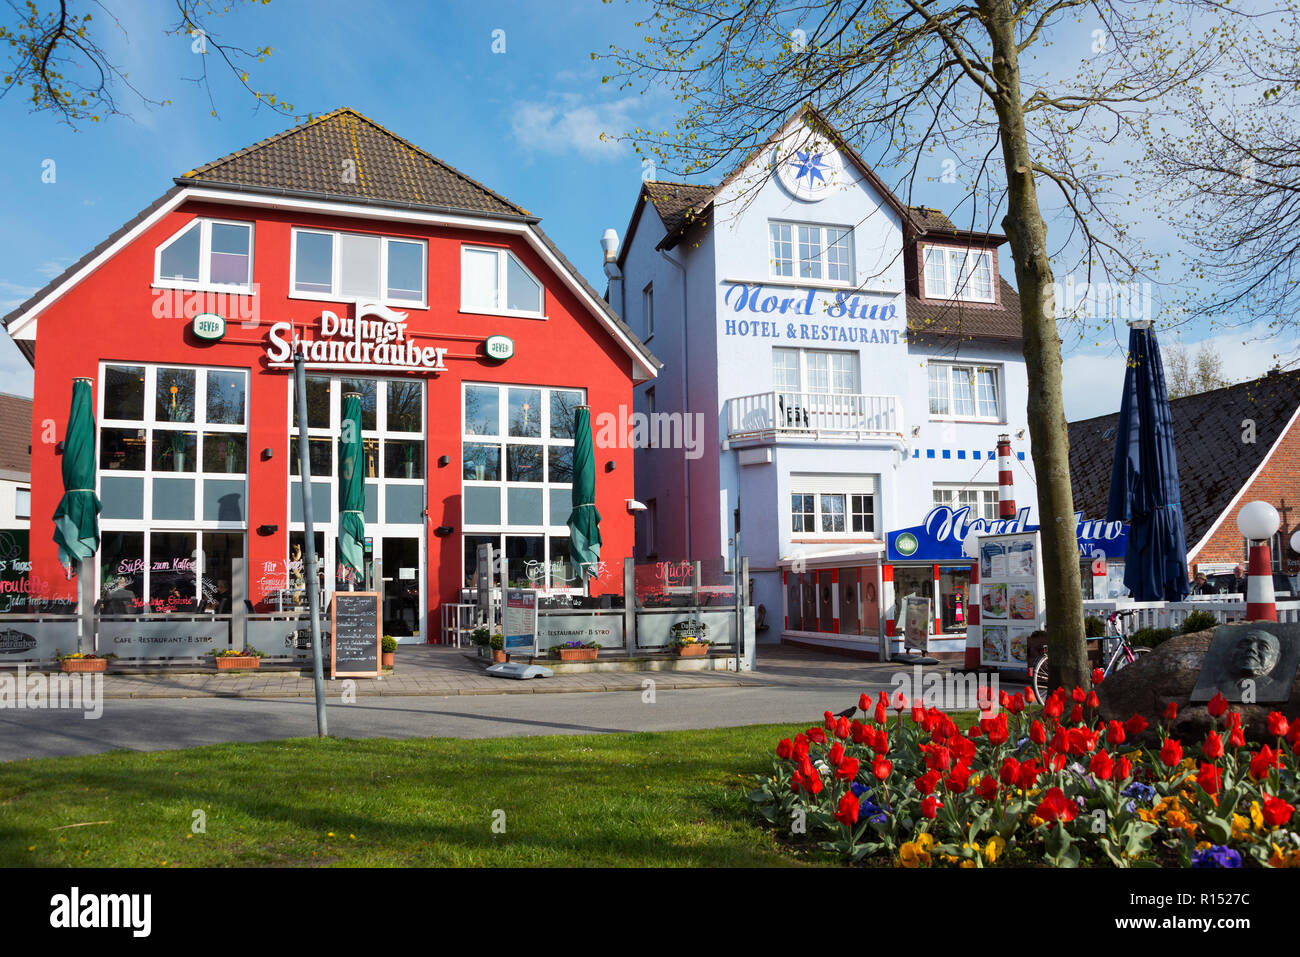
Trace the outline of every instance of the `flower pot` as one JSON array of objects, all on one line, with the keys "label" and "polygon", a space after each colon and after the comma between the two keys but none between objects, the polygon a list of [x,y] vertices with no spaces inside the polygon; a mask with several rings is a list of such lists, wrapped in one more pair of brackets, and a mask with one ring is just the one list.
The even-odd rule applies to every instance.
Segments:
[{"label": "flower pot", "polygon": [[507,654],[502,650],[494,650],[492,654],[494,663],[505,663],[507,660]]},{"label": "flower pot", "polygon": [[259,669],[261,658],[256,656],[226,656],[215,658],[217,670]]},{"label": "flower pot", "polygon": [[72,659],[61,659],[60,666],[63,673],[83,673],[90,672],[101,673],[106,671],[108,659],[104,658],[88,658]]},{"label": "flower pot", "polygon": [[381,652],[382,666],[384,667],[394,667],[395,652]]},{"label": "flower pot", "polygon": [[596,660],[599,648],[559,648],[560,660],[565,661],[589,661]]},{"label": "flower pot", "polygon": [[678,652],[678,656],[683,657],[694,657],[706,655],[709,646],[699,643],[691,643],[679,647]]}]

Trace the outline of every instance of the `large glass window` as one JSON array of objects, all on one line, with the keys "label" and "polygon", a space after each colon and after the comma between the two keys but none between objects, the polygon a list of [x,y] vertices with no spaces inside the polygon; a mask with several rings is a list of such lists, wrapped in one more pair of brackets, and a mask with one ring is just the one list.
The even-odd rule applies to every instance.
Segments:
[{"label": "large glass window", "polygon": [[253,228],[251,224],[197,219],[157,249],[155,284],[173,287],[209,286],[242,291],[252,291],[252,254]]},{"label": "large glass window", "polygon": [[853,236],[851,228],[772,221],[769,225],[769,240],[771,275],[775,277],[794,278],[797,258],[797,275],[799,279],[825,280],[835,283],[852,283],[854,279],[853,252]]},{"label": "large glass window", "polygon": [[427,245],[424,241],[364,234],[295,229],[293,233],[293,272],[291,284],[294,295],[321,299],[365,299],[397,304],[424,306],[426,297]]},{"label": "large glass window", "polygon": [[933,491],[933,501],[936,506],[947,506],[955,510],[964,506],[969,508],[969,513],[972,518],[983,518],[989,520],[996,520],[998,516],[998,493],[996,485],[969,485],[967,486],[934,486]]},{"label": "large glass window", "polygon": [[800,349],[776,347],[772,349],[774,389],[781,391],[847,395],[859,394],[861,390],[858,352]]},{"label": "large glass window", "polygon": [[558,551],[560,540],[567,542],[565,525],[571,508],[575,410],[586,401],[582,390],[503,385],[465,384],[463,394],[462,471],[464,483],[463,518],[466,534],[483,535],[515,552],[510,574],[516,582],[532,580],[534,587],[570,587],[553,573],[567,561],[567,543],[563,556]]},{"label": "large glass window", "polygon": [[513,253],[506,249],[464,246],[462,250],[461,289],[461,310],[465,312],[480,312],[541,317],[543,310],[543,294],[542,285]]},{"label": "large glass window", "polygon": [[874,537],[877,529],[875,478],[871,476],[820,476],[791,474],[790,525],[792,534],[841,537]]},{"label": "large glass window", "polygon": [[947,417],[996,421],[1001,418],[1000,399],[1000,377],[998,368],[966,365],[931,361],[928,365],[928,387],[930,415],[937,417]]},{"label": "large glass window", "polygon": [[991,302],[995,301],[994,281],[992,267],[992,254],[986,250],[972,250],[927,246],[925,250],[925,297],[932,299],[949,299],[954,298],[968,301]]}]

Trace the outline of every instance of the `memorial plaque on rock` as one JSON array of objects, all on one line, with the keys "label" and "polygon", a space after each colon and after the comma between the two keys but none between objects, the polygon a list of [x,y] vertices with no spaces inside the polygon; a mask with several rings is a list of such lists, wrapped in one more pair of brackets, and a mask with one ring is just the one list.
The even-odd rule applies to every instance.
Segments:
[{"label": "memorial plaque on rock", "polygon": [[1300,624],[1279,624],[1271,622],[1253,622],[1217,626],[1190,698],[1193,703],[1206,702],[1219,692],[1230,702],[1250,704],[1282,703],[1289,700],[1300,656]]},{"label": "memorial plaque on rock", "polygon": [[332,677],[378,677],[381,673],[381,628],[380,607],[381,595],[377,592],[337,592],[332,596],[330,610],[330,673]]}]

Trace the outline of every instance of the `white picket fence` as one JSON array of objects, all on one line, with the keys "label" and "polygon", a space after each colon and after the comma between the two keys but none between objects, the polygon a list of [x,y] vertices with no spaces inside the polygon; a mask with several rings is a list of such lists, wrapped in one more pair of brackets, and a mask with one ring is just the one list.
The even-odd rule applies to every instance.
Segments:
[{"label": "white picket fence", "polygon": [[[1127,600],[1084,600],[1084,614],[1106,619],[1114,611],[1131,611],[1137,613],[1126,620],[1125,631],[1129,633],[1144,628],[1171,628],[1177,631],[1190,613],[1199,611],[1211,614],[1220,624],[1245,620],[1246,600],[1223,600],[1211,597],[1179,602],[1138,602]],[[1278,601],[1276,605],[1278,623],[1300,623],[1300,601]]]}]

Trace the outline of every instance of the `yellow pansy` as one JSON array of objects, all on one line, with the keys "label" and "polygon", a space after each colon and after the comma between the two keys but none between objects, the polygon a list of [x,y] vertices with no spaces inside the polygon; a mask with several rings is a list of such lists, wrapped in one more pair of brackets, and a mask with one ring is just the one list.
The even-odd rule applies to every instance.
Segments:
[{"label": "yellow pansy", "polygon": [[986,863],[990,865],[994,864],[1004,851],[1006,846],[1006,841],[997,835],[988,840],[983,850],[982,855]]},{"label": "yellow pansy", "polygon": [[916,868],[930,864],[929,855],[919,847],[916,842],[906,842],[899,848],[898,864],[905,868]]},{"label": "yellow pansy", "polygon": [[1255,829],[1264,829],[1264,821],[1260,804],[1258,801],[1252,801],[1249,812],[1250,819]]},{"label": "yellow pansy", "polygon": [[928,854],[935,845],[935,838],[930,832],[921,832],[915,839],[915,843],[924,853]]}]

